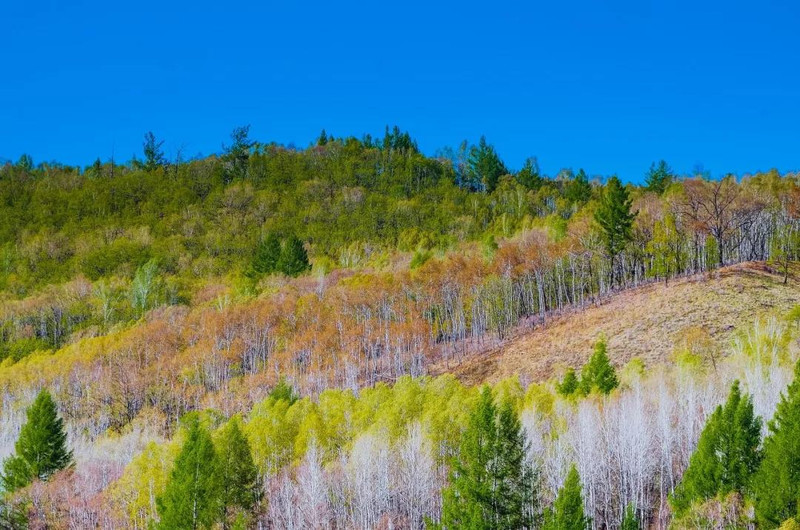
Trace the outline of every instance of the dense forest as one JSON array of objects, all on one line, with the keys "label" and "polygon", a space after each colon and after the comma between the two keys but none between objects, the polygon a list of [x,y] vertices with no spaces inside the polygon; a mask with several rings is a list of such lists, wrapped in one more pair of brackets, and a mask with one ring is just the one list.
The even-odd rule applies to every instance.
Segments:
[{"label": "dense forest", "polygon": [[540,382],[524,374],[491,386],[469,387],[449,375],[431,376],[430,367],[457,364],[512,335],[630,288],[713,271],[732,264],[761,260],[788,283],[800,248],[800,176],[773,171],[744,176],[676,175],[664,161],[651,165],[641,186],[566,169],[553,177],[541,174],[534,157],[518,170],[509,169],[486,138],[426,157],[408,133],[388,127],[383,137],[336,138],[324,132],[307,149],[255,142],[241,126],[217,156],[167,160],[156,136],[145,134],[142,157],[123,164],[112,160],[79,167],[33,162],[28,155],[0,168],[0,360],[3,525],[42,528],[504,528],[777,527],[798,515],[800,377],[795,367],[798,313],[755,319],[720,360],[676,344],[675,362],[665,366],[617,365],[602,336],[587,362]]}]

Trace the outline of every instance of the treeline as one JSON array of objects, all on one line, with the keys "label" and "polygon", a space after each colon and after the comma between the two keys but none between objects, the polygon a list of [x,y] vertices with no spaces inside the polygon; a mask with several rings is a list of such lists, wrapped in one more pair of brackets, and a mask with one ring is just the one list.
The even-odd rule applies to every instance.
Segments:
[{"label": "treeline", "polygon": [[[467,388],[451,377],[402,379],[392,386],[381,384],[358,392],[328,389],[316,398],[300,398],[282,382],[244,416],[228,416],[211,408],[187,415],[172,440],[155,440],[131,460],[118,460],[100,445],[76,458],[78,465],[58,473],[49,473],[5,498],[17,518],[23,512],[31,523],[116,528],[185,527],[376,528],[536,528],[561,529],[675,527],[775,528],[783,524],[796,524],[800,465],[797,431],[800,427],[800,370],[790,345],[796,338],[796,321],[762,321],[742,335],[731,355],[715,365],[689,352],[679,352],[677,365],[645,373],[637,361],[616,372],[604,359],[600,345],[591,372],[613,375],[618,385],[607,392],[596,384],[584,395],[562,395],[555,381],[523,387],[513,378],[491,387]],[[123,447],[143,433],[132,431],[112,441]]]}]

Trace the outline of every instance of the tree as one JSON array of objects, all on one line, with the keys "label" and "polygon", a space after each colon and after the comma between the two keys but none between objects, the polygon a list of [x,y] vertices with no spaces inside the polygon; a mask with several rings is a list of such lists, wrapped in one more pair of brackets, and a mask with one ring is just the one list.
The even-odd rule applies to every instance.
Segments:
[{"label": "tree", "polygon": [[761,422],[754,414],[751,395],[742,396],[738,381],[734,381],[726,404],[718,406],[707,422],[699,438],[697,448],[692,455],[687,469],[680,484],[671,497],[670,502],[678,515],[683,514],[693,503],[705,501],[716,496],[722,497],[732,492],[743,494],[748,492],[752,477],[758,468],[761,457],[759,449]]},{"label": "tree", "polygon": [[284,243],[277,266],[280,271],[289,276],[297,276],[306,271],[310,268],[308,256],[303,243],[300,239],[292,234]]},{"label": "tree", "polygon": [[150,130],[144,135],[143,151],[145,159],[143,168],[148,171],[153,171],[159,167],[166,166],[167,162],[162,149],[164,141],[157,141],[155,136]]},{"label": "tree", "polygon": [[587,530],[590,526],[590,519],[585,515],[580,476],[574,464],[570,468],[564,484],[559,492],[552,508],[546,519],[545,526],[546,530]]},{"label": "tree", "polygon": [[581,167],[576,175],[565,184],[564,191],[564,195],[572,204],[582,205],[591,199],[592,193],[592,188],[588,180],[588,176]]},{"label": "tree", "polygon": [[236,178],[243,178],[246,176],[248,163],[251,149],[255,143],[249,139],[250,124],[245,126],[236,127],[230,135],[232,142],[230,146],[223,146],[224,153],[223,158],[225,165],[226,182],[229,182]]},{"label": "tree", "polygon": [[672,170],[664,160],[661,160],[658,165],[654,162],[651,166],[646,176],[645,184],[647,189],[661,195],[667,189],[672,182],[674,178]]},{"label": "tree", "polygon": [[620,530],[640,530],[640,525],[638,519],[637,519],[635,510],[632,504],[628,504],[623,515],[623,519],[620,526]]},{"label": "tree", "polygon": [[281,254],[281,242],[277,235],[273,233],[269,233],[265,238],[260,241],[256,248],[252,264],[252,270],[257,276],[274,273],[278,270],[278,265]]},{"label": "tree", "polygon": [[508,173],[502,161],[497,154],[493,146],[487,143],[485,136],[481,136],[478,146],[473,146],[470,151],[468,162],[471,172],[474,176],[482,185],[484,190],[488,193],[492,193],[496,188],[501,176]]},{"label": "tree", "polygon": [[544,180],[541,176],[539,166],[536,157],[532,157],[527,159],[526,160],[524,166],[516,175],[516,180],[522,185],[530,190],[537,191],[543,185]]},{"label": "tree", "polygon": [[47,390],[43,389],[39,393],[33,403],[26,412],[27,419],[20,432],[13,455],[3,462],[2,484],[5,492],[11,492],[28,485],[34,480],[46,480],[57,471],[67,468],[73,463],[72,452],[68,449],[66,432],[64,431],[63,420],[59,417],[56,404]]},{"label": "tree", "polygon": [[619,383],[615,370],[609,359],[607,352],[607,346],[605,338],[601,337],[595,345],[595,349],[593,354],[583,368],[581,374],[580,389],[584,395],[597,391],[602,394],[609,394]]},{"label": "tree", "polygon": [[763,443],[763,460],[753,481],[753,493],[757,520],[762,528],[775,528],[785,520],[794,517],[800,517],[800,361],[795,365],[794,379],[782,396],[772,420],[768,424],[768,434]]},{"label": "tree", "polygon": [[570,367],[567,370],[561,382],[557,386],[557,392],[563,396],[572,396],[579,389],[580,383],[578,379],[574,368]]},{"label": "tree", "polygon": [[479,529],[502,528],[529,528],[534,518],[534,476],[532,468],[527,461],[524,435],[518,419],[510,403],[506,402],[499,411],[495,405],[490,388],[486,385],[481,391],[476,407],[470,416],[468,427],[463,435],[458,457],[451,463],[450,484],[443,492],[442,520],[440,527],[448,529],[460,528]]},{"label": "tree", "polygon": [[165,529],[187,529],[210,528],[219,516],[220,496],[219,465],[211,437],[195,415],[189,419],[189,424],[185,442],[176,460],[163,494],[157,501],[160,522],[159,527]]},{"label": "tree", "polygon": [[602,232],[604,246],[611,265],[611,284],[614,284],[614,266],[617,255],[623,250],[631,239],[632,224],[637,212],[631,212],[632,203],[627,190],[616,176],[612,176],[609,180],[602,195],[600,203],[594,217]]},{"label": "tree", "polygon": [[666,285],[670,277],[679,273],[683,268],[682,238],[676,227],[675,219],[672,214],[666,214],[664,219],[655,222],[651,241],[647,245],[647,249],[653,258],[652,273],[656,276],[663,276]]},{"label": "tree", "polygon": [[231,528],[231,523],[244,516],[250,514],[260,499],[260,491],[257,479],[258,475],[249,444],[241,429],[239,419],[235,416],[223,429],[218,446],[219,478],[223,528]]}]

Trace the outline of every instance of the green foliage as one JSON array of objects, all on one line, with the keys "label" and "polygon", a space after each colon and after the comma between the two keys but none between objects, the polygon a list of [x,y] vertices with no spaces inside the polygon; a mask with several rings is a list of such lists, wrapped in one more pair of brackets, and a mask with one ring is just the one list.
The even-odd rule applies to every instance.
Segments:
[{"label": "green foliage", "polygon": [[719,244],[716,238],[710,235],[708,235],[705,240],[705,254],[706,266],[709,271],[714,269],[723,264],[722,256],[720,250]]},{"label": "green foliage", "polygon": [[544,526],[545,530],[587,530],[590,526],[590,520],[584,513],[584,503],[579,473],[573,463],[570,469],[564,484],[558,493],[557,497],[551,510],[546,514]]},{"label": "green foliage", "polygon": [[665,281],[683,270],[685,258],[682,246],[682,239],[677,229],[674,215],[666,214],[663,220],[655,221],[653,231],[653,237],[647,245],[647,250],[653,257],[652,275],[659,277],[663,277]]},{"label": "green foliage", "polygon": [[673,182],[674,178],[672,170],[664,160],[661,160],[656,166],[655,161],[651,166],[646,176],[645,185],[648,190],[662,195],[672,182]]},{"label": "green foliage", "polygon": [[145,158],[145,160],[143,168],[148,171],[154,171],[160,167],[164,167],[167,163],[162,148],[164,141],[157,141],[153,133],[148,131],[145,135],[145,140],[143,144],[143,151]]},{"label": "green foliage", "polygon": [[534,157],[526,159],[524,166],[516,175],[516,180],[527,189],[535,191],[539,190],[544,183],[544,179],[541,175],[537,159]]},{"label": "green foliage", "polygon": [[595,345],[595,351],[583,368],[581,372],[580,390],[585,395],[595,391],[607,395],[618,386],[619,382],[614,368],[610,361],[607,352],[607,344],[605,338],[601,337]]},{"label": "green foliage", "polygon": [[278,270],[289,276],[297,276],[310,269],[309,259],[303,243],[300,239],[293,235],[285,241],[277,264]]},{"label": "green foliage", "polygon": [[795,366],[794,380],[782,396],[772,420],[768,424],[769,433],[763,443],[763,459],[753,482],[753,493],[756,515],[759,525],[764,528],[773,528],[778,526],[784,521],[793,517],[800,519],[800,362]]},{"label": "green foliage", "polygon": [[251,269],[256,276],[271,274],[278,271],[278,266],[281,254],[281,242],[276,233],[270,233],[259,242],[254,253]]},{"label": "green foliage", "polygon": [[183,447],[176,459],[164,492],[157,500],[160,521],[159,528],[168,529],[187,529],[210,528],[217,519],[220,512],[221,486],[219,472],[219,464],[211,437],[197,417],[192,417]]},{"label": "green foliage", "polygon": [[623,515],[623,519],[620,526],[620,530],[640,530],[640,524],[638,519],[633,505],[629,504],[626,508]]},{"label": "green foliage", "polygon": [[487,193],[492,193],[497,187],[501,176],[508,173],[502,161],[496,152],[493,146],[487,143],[485,136],[481,136],[478,145],[471,148],[469,156],[469,167],[472,174],[477,181]]},{"label": "green foliage", "polygon": [[234,417],[222,430],[217,446],[218,469],[220,489],[220,504],[222,511],[223,528],[231,528],[232,524],[243,517],[248,517],[261,498],[261,490],[259,486],[257,469],[254,462],[249,444],[241,429],[238,417]]},{"label": "green foliage", "polygon": [[131,305],[135,313],[140,316],[147,310],[152,307],[156,293],[158,277],[158,265],[156,260],[150,260],[137,270],[132,282],[130,290]]},{"label": "green foliage", "polygon": [[54,473],[72,465],[72,452],[68,449],[66,435],[63,425],[63,420],[59,417],[56,405],[48,391],[43,389],[26,413],[27,419],[21,430],[15,446],[15,453],[3,462],[2,484],[5,491],[10,492],[26,486],[34,480],[46,480]]},{"label": "green foliage", "polygon": [[602,195],[601,200],[594,217],[601,230],[605,249],[607,254],[612,261],[627,245],[631,239],[633,222],[637,213],[630,210],[632,202],[627,190],[616,176],[612,176],[608,181]]},{"label": "green foliage", "polygon": [[558,383],[556,388],[558,393],[563,396],[571,396],[575,394],[579,388],[580,382],[573,367],[569,367],[566,372],[561,382]]},{"label": "green foliage", "polygon": [[294,389],[284,378],[281,378],[269,393],[269,399],[276,400],[274,401],[282,400],[286,401],[291,407],[299,398]]},{"label": "green foliage", "polygon": [[231,144],[228,146],[224,146],[224,152],[223,156],[226,181],[229,182],[237,178],[244,178],[247,173],[250,151],[255,143],[249,139],[249,133],[250,125],[236,127],[231,134]]},{"label": "green foliage", "polygon": [[469,419],[468,427],[462,436],[458,455],[451,464],[450,484],[443,492],[442,520],[438,527],[447,529],[460,528],[479,529],[502,528],[526,528],[530,526],[533,515],[531,511],[535,497],[533,472],[526,460],[524,436],[518,419],[510,403],[506,402],[498,412],[489,387],[484,387],[479,395],[478,402]]},{"label": "green foliage", "polygon": [[759,450],[761,421],[754,416],[752,399],[750,395],[742,396],[737,380],[732,386],[729,396],[725,404],[718,406],[707,422],[700,436],[696,450],[691,456],[689,465],[679,486],[670,498],[670,502],[678,515],[683,514],[693,503],[702,502],[716,496],[722,497],[732,492],[743,494],[749,492],[752,476],[758,468],[762,456]]},{"label": "green foliage", "polygon": [[567,182],[564,187],[564,195],[567,200],[574,204],[581,205],[589,201],[592,196],[592,188],[588,180],[588,176],[581,167],[576,175]]}]

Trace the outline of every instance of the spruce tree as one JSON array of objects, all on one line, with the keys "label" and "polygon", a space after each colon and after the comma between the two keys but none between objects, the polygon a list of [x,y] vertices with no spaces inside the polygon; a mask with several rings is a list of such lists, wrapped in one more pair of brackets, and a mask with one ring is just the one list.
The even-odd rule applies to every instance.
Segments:
[{"label": "spruce tree", "polygon": [[581,168],[576,175],[567,182],[564,188],[564,195],[567,200],[574,204],[581,205],[590,200],[592,196],[592,188],[589,182],[588,177],[584,170]]},{"label": "spruce tree", "polygon": [[219,467],[218,474],[220,489],[220,505],[222,509],[222,516],[223,528],[227,529],[240,517],[250,515],[260,498],[260,492],[257,481],[258,473],[252,457],[250,446],[240,427],[238,418],[234,417],[223,429],[218,445],[218,459]]},{"label": "spruce tree", "polygon": [[627,190],[616,176],[612,176],[607,183],[603,193],[601,201],[594,215],[595,220],[601,229],[605,250],[611,264],[611,284],[615,283],[614,268],[616,258],[625,248],[632,237],[632,226],[637,212],[630,211],[632,203]]},{"label": "spruce tree", "polygon": [[527,159],[522,169],[516,174],[516,180],[522,185],[531,190],[536,191],[540,189],[544,183],[544,180],[541,176],[538,163],[535,157]]},{"label": "spruce tree", "polygon": [[220,489],[218,459],[210,436],[196,416],[189,419],[189,425],[184,444],[177,458],[162,496],[157,499],[158,512],[160,517],[159,527],[166,530],[210,528],[218,518],[220,511]]},{"label": "spruce tree", "polygon": [[662,195],[672,182],[674,177],[673,178],[672,170],[664,160],[661,160],[657,165],[653,162],[646,176],[646,189]]},{"label": "spruce tree", "polygon": [[3,488],[7,493],[26,486],[34,480],[47,480],[52,474],[71,465],[73,461],[71,452],[67,446],[67,439],[62,420],[58,415],[56,404],[47,390],[42,389],[26,414],[27,420],[21,430],[15,446],[15,453],[4,461],[2,477]]},{"label": "spruce tree", "polygon": [[521,528],[531,528],[538,514],[534,485],[535,475],[526,455],[527,447],[525,435],[518,417],[510,402],[506,401],[499,410],[497,444],[496,487],[495,496],[496,500],[495,519],[498,528],[516,529]]},{"label": "spruce tree", "polygon": [[595,345],[595,350],[586,365],[582,368],[580,386],[581,392],[585,395],[595,391],[607,395],[618,386],[619,382],[614,368],[611,364],[607,352],[607,346],[605,338],[601,337]]},{"label": "spruce tree", "polygon": [[793,517],[800,517],[800,360],[795,367],[795,378],[781,398],[773,418],[768,424],[769,433],[763,443],[763,460],[753,482],[753,493],[756,515],[759,525],[764,528],[773,528],[779,526],[783,521]]},{"label": "spruce tree", "polygon": [[559,394],[563,396],[572,396],[579,389],[580,383],[578,379],[574,368],[570,367],[567,370],[561,382],[558,384],[556,389]]},{"label": "spruce tree", "polygon": [[725,404],[717,407],[707,422],[700,436],[697,447],[691,458],[681,483],[670,498],[670,502],[678,515],[683,514],[693,503],[734,492],[745,494],[749,491],[752,476],[757,470],[761,456],[759,450],[761,421],[754,415],[752,399],[749,395],[742,396],[739,386],[739,381],[735,381]]},{"label": "spruce tree", "polygon": [[587,530],[590,525],[590,519],[585,515],[580,476],[574,464],[570,468],[564,484],[558,493],[556,500],[545,521],[545,529],[550,530]]},{"label": "spruce tree", "polygon": [[309,269],[310,265],[307,253],[301,240],[295,236],[290,236],[285,242],[282,249],[278,263],[278,269],[285,274],[289,276],[297,276]]},{"label": "spruce tree", "polygon": [[269,233],[265,238],[260,241],[253,256],[252,269],[253,273],[257,276],[275,273],[278,269],[278,264],[281,254],[281,242],[277,235],[273,233]]},{"label": "spruce tree", "polygon": [[143,151],[145,158],[144,169],[148,171],[153,171],[159,167],[163,167],[167,164],[162,147],[165,141],[157,141],[155,135],[151,132],[147,132],[145,135],[145,140],[143,144]]},{"label": "spruce tree", "polygon": [[473,146],[470,151],[468,163],[472,174],[483,186],[483,189],[488,193],[492,193],[496,188],[501,176],[507,173],[505,166],[492,145],[487,143],[485,136],[481,136],[478,146]]}]

